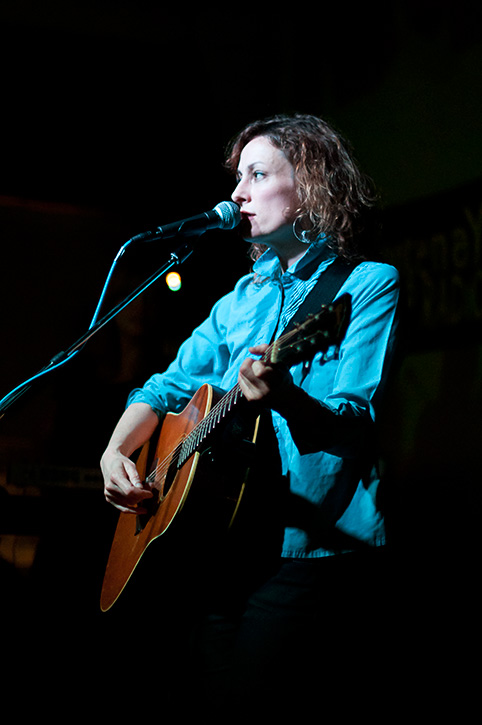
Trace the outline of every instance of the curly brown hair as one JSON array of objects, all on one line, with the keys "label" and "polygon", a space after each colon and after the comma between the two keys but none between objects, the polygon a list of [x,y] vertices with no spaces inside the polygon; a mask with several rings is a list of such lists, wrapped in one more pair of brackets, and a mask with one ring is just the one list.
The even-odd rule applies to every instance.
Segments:
[{"label": "curly brown hair", "polygon": [[[267,137],[273,145],[283,151],[295,170],[300,201],[298,212],[299,222],[310,240],[314,240],[322,233],[326,234],[330,244],[336,253],[350,260],[367,258],[368,244],[364,234],[367,228],[368,212],[375,208],[376,196],[371,180],[359,170],[348,142],[325,121],[316,116],[301,114],[289,115],[279,115],[250,123],[230,143],[226,156],[226,168],[236,174],[242,149],[253,139],[260,136]],[[253,260],[257,259],[267,247],[254,242],[249,250]]]}]

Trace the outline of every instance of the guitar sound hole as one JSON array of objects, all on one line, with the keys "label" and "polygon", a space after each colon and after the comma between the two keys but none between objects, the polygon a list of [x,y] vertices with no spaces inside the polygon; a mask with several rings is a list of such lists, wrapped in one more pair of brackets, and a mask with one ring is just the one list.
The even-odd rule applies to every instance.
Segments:
[{"label": "guitar sound hole", "polygon": [[168,470],[162,486],[161,496],[161,500],[165,498],[168,494],[171,488],[176,475],[178,470],[176,464],[172,462]]},{"label": "guitar sound hole", "polygon": [[139,535],[145,528],[152,517],[156,515],[157,510],[169,493],[171,489],[179,469],[177,465],[178,458],[174,457],[164,477],[158,475],[160,471],[158,458],[153,462],[150,475],[147,480],[151,479],[152,483],[153,497],[142,502],[142,507],[146,509],[146,513],[136,515],[136,525],[135,536]]},{"label": "guitar sound hole", "polygon": [[[154,516],[159,506],[167,495],[171,487],[177,472],[176,464],[172,463],[168,470],[164,480],[161,484],[160,490],[155,488],[153,498],[144,500],[141,505],[146,509],[146,514],[138,514],[136,518],[136,528],[135,535],[139,535],[143,531],[151,517]],[[158,491],[158,496],[154,495],[156,490]]]}]

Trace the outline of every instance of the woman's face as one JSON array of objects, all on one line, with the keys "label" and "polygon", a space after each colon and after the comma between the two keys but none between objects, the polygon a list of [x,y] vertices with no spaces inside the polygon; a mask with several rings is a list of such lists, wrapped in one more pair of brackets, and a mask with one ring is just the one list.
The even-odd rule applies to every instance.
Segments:
[{"label": "woman's face", "polygon": [[294,169],[282,150],[275,147],[268,138],[263,136],[252,139],[243,149],[240,156],[237,177],[239,181],[231,197],[241,208],[241,231],[245,240],[254,241],[276,248],[281,244],[291,243],[294,237],[292,227],[300,201],[298,196]]}]

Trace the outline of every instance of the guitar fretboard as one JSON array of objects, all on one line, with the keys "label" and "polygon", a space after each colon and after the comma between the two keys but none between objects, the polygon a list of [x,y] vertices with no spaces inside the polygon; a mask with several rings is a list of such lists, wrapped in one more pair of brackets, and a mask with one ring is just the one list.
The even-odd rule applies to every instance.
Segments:
[{"label": "guitar fretboard", "polygon": [[[269,345],[261,360],[265,362],[271,361],[276,364],[289,355],[291,360],[300,359],[310,359],[316,350],[324,350],[331,344],[337,342],[339,332],[342,326],[343,316],[346,312],[348,295],[344,295],[338,302],[337,306],[323,306],[321,311],[316,315],[310,316],[305,323],[286,333]],[[209,437],[231,412],[243,396],[240,386],[237,384],[222,397],[205,416],[176,447],[167,458],[160,462],[148,477],[147,481],[153,484],[165,476],[170,468],[174,466],[179,470],[195,452],[197,452]],[[328,323],[335,314],[335,331],[318,326],[320,321],[323,317],[328,317]]]},{"label": "guitar fretboard", "polygon": [[180,445],[179,454],[177,458],[177,464],[179,468],[188,460],[193,453],[197,451],[208,437],[213,433],[216,428],[226,417],[243,396],[239,385],[237,385],[227,393],[215,404],[211,410],[193,429],[187,437]]}]

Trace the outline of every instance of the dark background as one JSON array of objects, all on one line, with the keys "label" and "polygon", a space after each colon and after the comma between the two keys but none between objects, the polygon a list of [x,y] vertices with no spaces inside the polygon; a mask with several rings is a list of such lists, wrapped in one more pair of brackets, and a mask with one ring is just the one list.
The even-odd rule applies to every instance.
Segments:
[{"label": "dark background", "polygon": [[[171,8],[155,2],[70,1],[0,2],[1,112],[0,214],[2,335],[0,397],[32,375],[86,331],[111,263],[121,245],[135,233],[203,211],[230,197],[232,182],[223,169],[224,148],[246,121],[280,112],[308,112],[327,117],[351,142],[362,167],[374,178],[381,195],[384,219],[384,253],[401,270],[407,295],[406,351],[390,397],[383,441],[390,537],[396,556],[397,626],[407,627],[417,663],[459,644],[462,662],[467,662],[479,632],[477,581],[480,561],[481,467],[482,171],[481,110],[482,50],[480,2],[392,2],[341,6],[265,7]],[[179,343],[248,267],[245,244],[232,232],[211,232],[200,239],[192,257],[182,267],[183,288],[172,294],[162,280],[92,339],[79,357],[60,372],[43,379],[0,420],[0,577],[4,637],[13,635],[14,649],[3,661],[16,683],[25,684],[25,667],[36,680],[45,671],[47,654],[53,646],[57,669],[47,671],[47,680],[72,665],[84,686],[97,686],[113,663],[103,660],[112,640],[145,640],[145,621],[119,614],[99,615],[98,597],[116,515],[103,501],[98,461],[130,389],[172,359]],[[160,244],[132,249],[120,262],[108,304],[123,297],[163,263],[166,253]],[[403,673],[410,690],[417,686],[413,673]],[[150,601],[148,618],[155,616],[155,603]],[[470,691],[470,670],[463,684]]]}]

